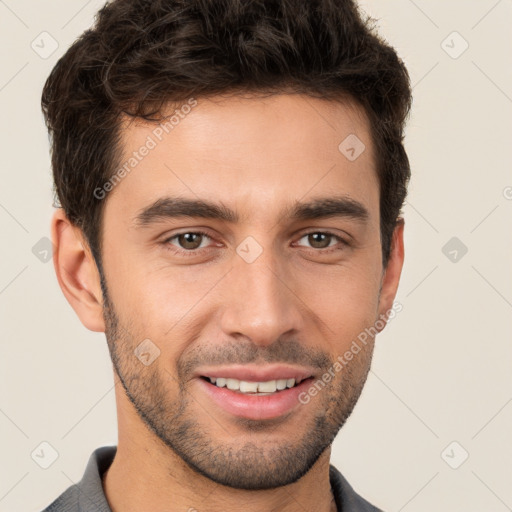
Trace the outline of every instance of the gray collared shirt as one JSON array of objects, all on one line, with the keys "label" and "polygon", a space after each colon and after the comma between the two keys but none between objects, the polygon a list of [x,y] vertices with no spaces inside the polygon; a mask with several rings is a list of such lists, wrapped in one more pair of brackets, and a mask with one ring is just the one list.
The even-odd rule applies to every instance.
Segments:
[{"label": "gray collared shirt", "polygon": [[[90,457],[84,474],[81,481],[70,487],[46,508],[42,512],[112,512],[106,499],[102,485],[102,476],[111,464],[117,450],[117,446],[103,446],[95,450]],[[383,512],[357,494],[338,470],[330,464],[329,472],[331,485],[335,499],[338,512]]]}]

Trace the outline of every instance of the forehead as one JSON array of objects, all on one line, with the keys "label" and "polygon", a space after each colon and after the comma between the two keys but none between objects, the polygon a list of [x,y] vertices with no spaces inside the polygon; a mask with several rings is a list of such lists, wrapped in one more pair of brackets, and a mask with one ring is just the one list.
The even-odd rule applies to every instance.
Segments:
[{"label": "forehead", "polygon": [[354,104],[323,100],[295,94],[282,94],[273,96],[199,98],[173,107],[168,114],[175,114],[162,124],[136,121],[124,124],[122,130],[122,160],[118,166],[126,171],[110,193],[108,203],[117,203],[116,212],[131,218],[141,209],[165,196],[180,196],[197,199],[215,199],[231,206],[239,212],[242,221],[274,215],[284,207],[300,200],[321,195],[344,195],[360,202],[371,212],[378,208],[378,185],[369,123],[363,109]]}]

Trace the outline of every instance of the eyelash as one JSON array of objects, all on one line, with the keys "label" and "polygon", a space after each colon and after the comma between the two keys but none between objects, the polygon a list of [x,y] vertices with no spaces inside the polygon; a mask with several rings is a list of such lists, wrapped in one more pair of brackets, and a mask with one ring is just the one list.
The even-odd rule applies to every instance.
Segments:
[{"label": "eyelash", "polygon": [[[175,239],[180,236],[186,234],[202,235],[212,240],[214,239],[205,231],[197,230],[195,231],[185,231],[174,235],[164,240],[163,243],[167,250],[169,250],[175,254],[187,256],[196,256],[203,249],[194,249],[188,250],[177,248],[175,245],[171,250],[170,245],[170,241]],[[302,234],[301,239],[312,234],[321,234],[333,237],[344,247],[348,247],[350,244],[345,240],[339,236],[327,231],[321,231],[315,230]],[[329,248],[319,249],[312,248],[310,249],[318,253],[327,254],[332,252],[342,250],[340,247],[333,247]]]}]

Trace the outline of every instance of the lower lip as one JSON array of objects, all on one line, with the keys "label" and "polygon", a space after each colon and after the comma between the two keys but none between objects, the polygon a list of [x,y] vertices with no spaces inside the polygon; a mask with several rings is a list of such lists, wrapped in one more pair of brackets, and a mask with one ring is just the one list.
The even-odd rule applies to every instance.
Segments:
[{"label": "lower lip", "polygon": [[305,391],[309,386],[312,376],[294,387],[283,390],[270,395],[254,395],[233,391],[225,387],[221,388],[209,382],[202,378],[198,378],[199,384],[204,391],[217,405],[230,414],[238,417],[255,420],[264,420],[277,418],[292,411],[296,407],[301,404],[298,398],[301,392]]}]

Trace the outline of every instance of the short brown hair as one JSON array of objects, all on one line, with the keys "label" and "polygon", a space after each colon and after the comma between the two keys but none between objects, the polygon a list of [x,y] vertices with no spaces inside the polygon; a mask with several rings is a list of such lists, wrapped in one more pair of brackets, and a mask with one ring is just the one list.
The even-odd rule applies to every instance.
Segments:
[{"label": "short brown hair", "polygon": [[347,96],[363,107],[371,126],[371,133],[376,150],[376,165],[380,188],[380,224],[383,266],[387,266],[393,232],[405,198],[410,174],[409,161],[403,145],[404,126],[410,110],[412,99],[408,71],[394,50],[374,32],[372,17],[363,16],[354,0],[115,0],[106,4],[97,14],[95,25],[80,36],[57,63],[46,81],[42,96],[42,107],[52,144],[52,164],[56,195],[69,220],[83,231],[101,273],[101,224],[104,202],[93,193],[115,173],[120,161],[120,123],[123,115],[140,117],[149,121],[156,120],[166,104],[180,103],[192,96],[196,98],[239,91],[276,93],[292,91],[335,101]]}]

